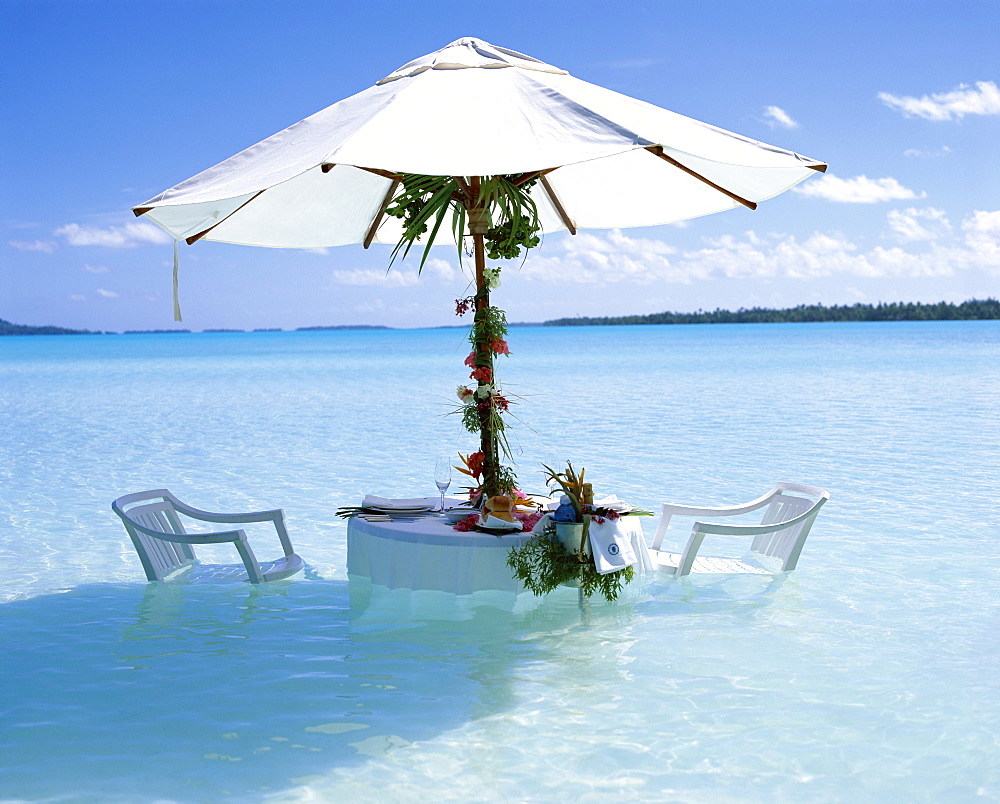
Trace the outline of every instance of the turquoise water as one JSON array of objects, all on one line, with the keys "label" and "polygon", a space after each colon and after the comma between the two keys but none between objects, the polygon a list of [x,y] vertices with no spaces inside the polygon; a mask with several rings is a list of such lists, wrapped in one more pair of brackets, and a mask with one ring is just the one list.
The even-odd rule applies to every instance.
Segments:
[{"label": "turquoise water", "polygon": [[[568,458],[585,467],[597,488],[651,508],[663,501],[722,503],[751,499],[780,479],[820,485],[832,492],[794,573],[773,580],[642,577],[620,602],[581,605],[570,588],[542,599],[489,594],[465,597],[380,589],[346,575],[345,526],[332,512],[365,494],[432,495],[434,455],[475,448],[451,412],[467,348],[462,330],[1,338],[0,356],[0,799],[40,801],[737,801],[1000,801],[1000,520],[996,492],[1000,471],[1000,322],[513,329],[501,376],[516,395],[522,485],[540,489],[539,461]],[[220,510],[282,507],[307,572],[279,584],[149,585],[109,503],[122,493],[163,485],[198,507]]]}]

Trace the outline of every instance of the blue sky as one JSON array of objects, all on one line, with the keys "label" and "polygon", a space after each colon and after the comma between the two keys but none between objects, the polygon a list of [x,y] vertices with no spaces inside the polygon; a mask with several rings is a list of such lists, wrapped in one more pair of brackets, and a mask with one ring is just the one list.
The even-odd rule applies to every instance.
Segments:
[{"label": "blue sky", "polygon": [[[521,268],[510,266],[494,298],[512,321],[537,321],[571,315],[609,315],[816,303],[964,300],[1000,295],[1000,2],[867,1],[863,2],[546,2],[317,2],[310,0],[155,0],[143,2],[76,0],[1,0],[0,33],[0,318],[18,323],[119,331],[172,327],[171,243],[162,232],[133,218],[130,207],[378,80],[398,66],[463,36],[473,36],[540,58],[583,79],[829,163],[830,171],[752,210],[735,210],[670,227],[550,235]],[[420,278],[410,264],[388,267],[389,247],[344,247],[308,253],[201,242],[181,249],[181,300],[187,329],[284,327],[362,323],[409,327],[455,324],[453,300],[468,288],[452,249],[442,248]]]}]

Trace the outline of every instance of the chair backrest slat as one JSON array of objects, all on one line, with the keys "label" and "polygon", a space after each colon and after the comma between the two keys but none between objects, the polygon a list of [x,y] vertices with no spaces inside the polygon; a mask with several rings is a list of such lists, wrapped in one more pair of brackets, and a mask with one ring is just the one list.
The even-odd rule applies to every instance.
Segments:
[{"label": "chair backrest slat", "polygon": [[[151,535],[137,530],[129,530],[141,558],[144,552],[146,560],[158,580],[177,569],[194,561],[195,555],[190,545],[158,539]],[[155,531],[172,534],[182,534],[186,532],[181,521],[169,500],[137,506],[125,512],[126,517],[142,527]]]},{"label": "chair backrest slat", "polygon": [[[753,541],[751,548],[753,552],[781,559],[784,565],[797,561],[798,556],[815,516],[811,516],[786,528],[778,528],[768,533],[758,535]],[[816,506],[816,501],[806,498],[782,493],[774,496],[761,521],[761,525],[779,525],[783,522],[795,519]]]}]

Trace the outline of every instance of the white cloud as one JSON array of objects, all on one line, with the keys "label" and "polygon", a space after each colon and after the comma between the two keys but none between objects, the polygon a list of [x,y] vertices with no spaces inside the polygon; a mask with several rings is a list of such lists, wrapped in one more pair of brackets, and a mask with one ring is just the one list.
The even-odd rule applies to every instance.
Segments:
[{"label": "white cloud", "polygon": [[21,241],[19,240],[10,240],[7,245],[22,251],[35,251],[49,254],[53,254],[58,246],[55,242],[47,240]]},{"label": "white cloud", "polygon": [[1000,89],[993,81],[979,81],[973,87],[963,84],[950,92],[925,95],[919,98],[911,96],[898,96],[885,92],[879,92],[878,97],[884,104],[908,117],[919,117],[934,121],[960,120],[966,115],[1000,115]]},{"label": "white cloud", "polygon": [[86,264],[82,267],[85,271],[96,274],[102,274],[109,273],[110,269],[104,265],[94,265]]},{"label": "white cloud", "polygon": [[334,284],[354,286],[401,287],[413,286],[419,282],[419,278],[415,270],[403,270],[394,268],[387,271],[374,269],[337,270],[332,273],[331,279]]},{"label": "white cloud", "polygon": [[970,251],[978,257],[993,261],[995,273],[1000,273],[1000,210],[996,211],[977,211],[962,223],[962,228],[965,233],[965,241]]},{"label": "white cloud", "polygon": [[441,280],[450,280],[456,277],[458,273],[458,269],[450,262],[439,258],[429,258],[423,269],[422,276],[431,276]]},{"label": "white cloud", "polygon": [[789,129],[793,129],[798,127],[798,123],[789,116],[784,110],[777,106],[771,105],[765,107],[764,114],[765,121],[773,128],[777,127]]},{"label": "white cloud", "polygon": [[114,248],[131,248],[152,244],[166,244],[172,242],[170,237],[160,229],[150,224],[142,222],[131,222],[124,225],[104,228],[84,226],[74,223],[68,224],[56,230],[55,234],[65,239],[71,246],[96,246]]},{"label": "white cloud", "polygon": [[944,210],[931,207],[921,209],[911,208],[903,210],[893,210],[888,213],[887,219],[890,227],[898,238],[906,242],[936,240],[947,235],[952,229]]},{"label": "white cloud", "polygon": [[95,292],[99,295],[105,298],[118,298],[119,294],[114,291],[100,288]]},{"label": "white cloud", "polygon": [[408,287],[431,281],[450,281],[456,279],[459,274],[458,268],[448,261],[438,258],[429,258],[419,274],[415,267],[406,265],[385,269],[369,269],[337,270],[332,273],[331,281],[336,285],[387,287]]},{"label": "white cloud", "polygon": [[748,232],[707,241],[703,248],[679,252],[660,242],[624,236],[616,230],[604,236],[585,234],[559,242],[562,253],[549,256],[531,255],[519,275],[525,279],[552,284],[589,284],[629,281],[642,284],[654,281],[684,284],[706,279],[809,279],[827,277],[897,278],[953,276],[956,270],[974,269],[1000,274],[1000,211],[977,211],[962,223],[964,241],[955,238],[944,211],[933,208],[892,211],[887,217],[889,228],[898,236],[910,242],[923,241],[927,246],[918,251],[880,246],[865,250],[837,232],[816,232],[803,240],[791,235]]},{"label": "white cloud", "polygon": [[919,149],[908,149],[903,152],[904,157],[923,159],[944,157],[953,152],[949,146],[942,146],[939,150]]},{"label": "white cloud", "polygon": [[74,294],[69,297],[70,300],[78,302],[82,302],[86,301],[86,297],[81,294]]},{"label": "white cloud", "polygon": [[532,280],[557,283],[563,281],[583,283],[633,281],[643,283],[659,280],[672,281],[689,281],[688,277],[678,271],[669,258],[677,250],[660,240],[625,236],[620,230],[612,230],[606,235],[583,233],[557,241],[562,255],[547,256],[542,253],[530,255],[517,275]]},{"label": "white cloud", "polygon": [[923,198],[927,195],[923,191],[919,194],[901,185],[896,179],[890,177],[875,179],[871,179],[864,175],[848,179],[843,179],[831,174],[825,175],[793,188],[793,191],[801,195],[844,203],[875,203],[894,200],[906,200]]}]

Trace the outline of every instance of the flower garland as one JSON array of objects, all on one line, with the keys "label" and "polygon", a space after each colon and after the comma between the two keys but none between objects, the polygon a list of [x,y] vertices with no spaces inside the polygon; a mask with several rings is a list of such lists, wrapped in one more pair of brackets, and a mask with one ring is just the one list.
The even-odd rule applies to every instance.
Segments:
[{"label": "flower garland", "polygon": [[[469,377],[477,382],[475,388],[465,384],[459,385],[456,392],[461,404],[460,411],[464,428],[471,433],[481,433],[484,426],[489,427],[500,450],[508,460],[512,460],[504,416],[510,409],[511,401],[503,392],[497,380],[493,360],[497,355],[510,355],[507,339],[507,324],[504,310],[494,306],[487,306],[477,310],[468,337],[473,348],[464,361],[466,366],[471,369]],[[517,482],[514,470],[495,461],[496,488],[497,494],[510,495],[515,490]],[[456,301],[456,315],[461,317],[476,308],[477,296],[470,296]],[[488,289],[499,286],[500,268],[488,269]],[[479,349],[480,344],[486,346],[485,352]]]}]

